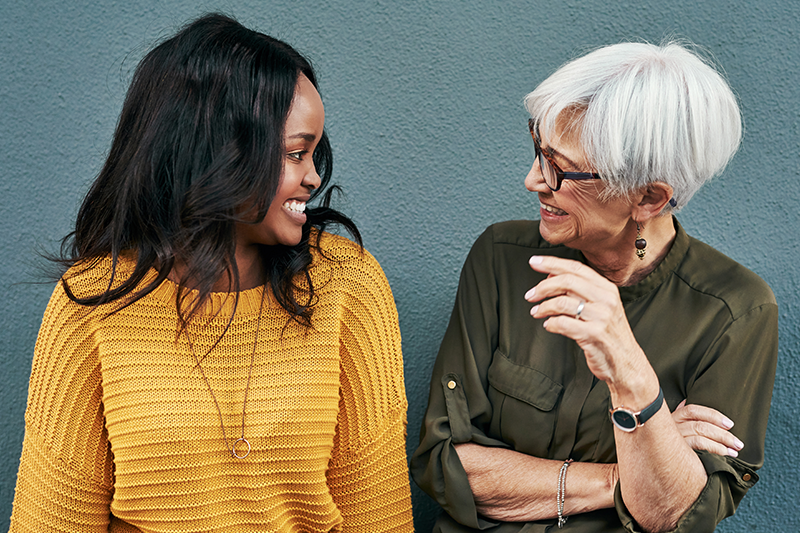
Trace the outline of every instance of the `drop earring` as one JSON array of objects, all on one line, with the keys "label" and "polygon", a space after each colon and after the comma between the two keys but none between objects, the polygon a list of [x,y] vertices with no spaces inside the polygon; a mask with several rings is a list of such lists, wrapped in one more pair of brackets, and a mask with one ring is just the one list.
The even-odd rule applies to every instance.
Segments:
[{"label": "drop earring", "polygon": [[636,254],[640,260],[643,260],[646,253],[647,242],[641,235],[641,228],[638,222],[636,222],[637,228],[637,234],[635,242]]}]

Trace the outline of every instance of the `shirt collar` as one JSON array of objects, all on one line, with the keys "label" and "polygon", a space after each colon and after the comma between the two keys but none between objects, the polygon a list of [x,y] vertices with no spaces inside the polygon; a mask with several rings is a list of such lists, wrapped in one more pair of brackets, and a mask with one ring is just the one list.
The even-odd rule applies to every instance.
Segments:
[{"label": "shirt collar", "polygon": [[641,281],[633,285],[619,288],[621,300],[625,303],[633,301],[651,292],[663,283],[682,262],[689,248],[689,237],[680,224],[677,219],[673,216],[673,221],[676,232],[676,236],[670,249],[665,257],[657,267]]}]

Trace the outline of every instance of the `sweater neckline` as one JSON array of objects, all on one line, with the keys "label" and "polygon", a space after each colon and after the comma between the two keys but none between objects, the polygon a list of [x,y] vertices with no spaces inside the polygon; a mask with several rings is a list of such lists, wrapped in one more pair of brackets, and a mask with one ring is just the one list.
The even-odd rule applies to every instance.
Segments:
[{"label": "sweater neckline", "polygon": [[[199,311],[199,316],[210,317],[215,316],[229,317],[236,309],[236,314],[257,315],[262,308],[261,301],[263,297],[268,299],[264,303],[263,309],[267,309],[270,305],[272,299],[270,294],[264,295],[265,284],[255,288],[239,291],[238,305],[236,302],[236,292],[211,292],[209,298]],[[152,297],[165,304],[175,307],[175,300],[178,290],[178,284],[167,278],[151,293]],[[190,288],[186,293],[184,308],[188,307],[198,296],[198,291]],[[158,272],[152,266],[144,282],[152,281],[158,276]]]}]

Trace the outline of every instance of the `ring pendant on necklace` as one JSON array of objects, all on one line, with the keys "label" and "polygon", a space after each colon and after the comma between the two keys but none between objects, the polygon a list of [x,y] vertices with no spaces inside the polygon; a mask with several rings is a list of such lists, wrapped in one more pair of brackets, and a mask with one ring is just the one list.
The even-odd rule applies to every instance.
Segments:
[{"label": "ring pendant on necklace", "polygon": [[[251,382],[256,349],[258,342],[258,335],[260,328],[261,318],[263,310],[264,294],[262,294],[259,311],[249,369],[242,410],[242,435],[229,446],[223,418],[220,406],[215,394],[195,352],[193,343],[188,333],[188,329],[185,331],[192,355],[214,402],[220,421],[225,446],[227,451],[236,459],[244,459],[250,455],[252,449],[250,442],[244,437],[245,429],[245,416],[247,400]],[[247,447],[246,452],[241,445],[242,453],[237,452],[237,447],[240,443],[244,443]]]}]

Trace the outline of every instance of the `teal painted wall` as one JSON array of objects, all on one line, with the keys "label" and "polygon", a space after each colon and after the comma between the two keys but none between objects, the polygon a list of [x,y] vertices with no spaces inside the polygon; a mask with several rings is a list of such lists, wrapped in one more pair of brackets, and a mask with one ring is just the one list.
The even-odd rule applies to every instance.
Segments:
[{"label": "teal painted wall", "polygon": [[[704,187],[679,217],[688,231],[759,273],[772,286],[780,304],[780,358],[767,440],[767,461],[760,480],[734,516],[719,527],[724,532],[800,531],[797,455],[798,428],[798,306],[800,202],[799,168],[800,144],[799,0],[744,0],[492,1],[425,2],[421,0],[304,2],[259,0],[219,1],[108,0],[103,2],[37,0],[4,3],[0,28],[0,268],[7,291],[0,315],[0,404],[3,410],[0,437],[0,529],[7,529],[24,427],[23,418],[31,357],[39,325],[52,285],[28,283],[42,280],[34,268],[37,246],[53,250],[57,240],[68,232],[80,200],[102,163],[133,67],[154,42],[203,11],[224,10],[250,26],[287,40],[310,57],[318,68],[335,158],[335,177],[348,193],[340,205],[360,223],[367,246],[382,264],[394,291],[400,315],[409,402],[409,449],[414,449],[427,396],[428,375],[450,312],[459,270],[471,243],[488,224],[501,220],[536,216],[536,198],[522,187],[531,159],[522,98],[561,63],[591,48],[624,40],[683,36],[709,49],[721,63],[741,101],[746,129],[743,145],[723,176]],[[435,511],[432,501],[415,489],[414,500],[418,531],[429,531]]]}]

